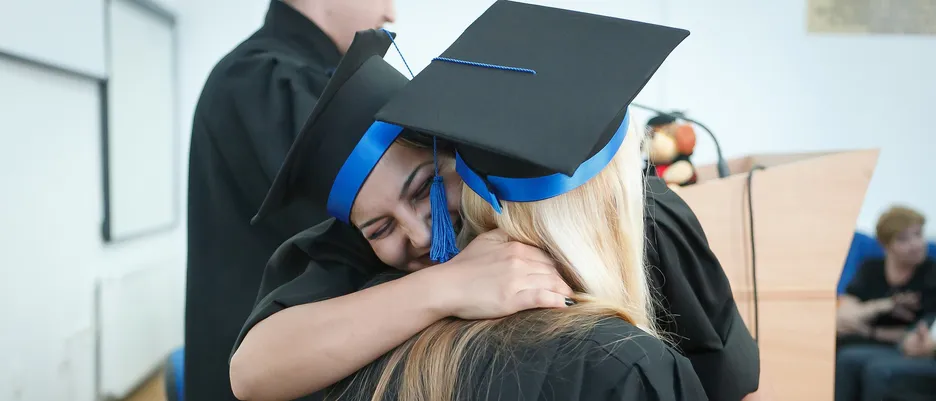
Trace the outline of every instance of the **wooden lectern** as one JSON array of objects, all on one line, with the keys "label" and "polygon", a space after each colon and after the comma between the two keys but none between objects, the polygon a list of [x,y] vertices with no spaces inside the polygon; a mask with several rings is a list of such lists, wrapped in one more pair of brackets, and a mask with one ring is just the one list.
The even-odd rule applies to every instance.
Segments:
[{"label": "wooden lectern", "polygon": [[[714,165],[698,167],[699,183],[677,190],[700,219],[712,249],[725,269],[741,314],[753,334],[758,327],[761,362],[761,398],[773,401],[788,400],[833,401],[836,287],[853,234],[866,191],[877,161],[878,150],[860,150],[843,152],[752,156],[728,161],[732,176],[719,179]],[[751,223],[748,202],[748,175],[757,165],[765,168],[754,172],[751,181],[756,274],[752,264]],[[758,314],[755,320],[755,276],[756,280]]]}]

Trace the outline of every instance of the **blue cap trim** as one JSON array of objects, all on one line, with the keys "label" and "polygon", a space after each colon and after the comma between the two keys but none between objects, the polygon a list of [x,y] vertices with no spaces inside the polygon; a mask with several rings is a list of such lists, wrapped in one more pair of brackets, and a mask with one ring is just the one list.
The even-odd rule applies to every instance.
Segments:
[{"label": "blue cap trim", "polygon": [[629,110],[619,127],[608,143],[598,152],[579,166],[571,177],[560,173],[540,177],[528,178],[511,178],[495,176],[488,176],[483,178],[469,167],[457,152],[456,154],[456,170],[467,186],[494,208],[496,212],[501,213],[500,200],[514,202],[532,202],[551,198],[573,190],[599,174],[611,161],[623,142],[629,126]]},{"label": "blue cap trim", "polygon": [[329,214],[345,223],[350,225],[350,215],[353,204],[363,184],[376,165],[402,131],[402,127],[378,121],[373,123],[364,134],[344,163],[335,178],[327,202],[327,210]]}]

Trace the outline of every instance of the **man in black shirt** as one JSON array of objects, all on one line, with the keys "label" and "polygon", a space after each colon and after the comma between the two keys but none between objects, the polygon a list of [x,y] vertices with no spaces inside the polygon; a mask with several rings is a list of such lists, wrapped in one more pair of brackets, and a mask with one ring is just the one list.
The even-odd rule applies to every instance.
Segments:
[{"label": "man in black shirt", "polygon": [[333,70],[348,47],[356,31],[375,28],[393,20],[393,0],[272,0],[263,26],[222,59],[212,71],[204,87],[194,115],[190,150],[188,212],[188,261],[186,301],[185,368],[186,399],[192,401],[215,401],[234,400],[228,373],[229,351],[256,298],[263,268],[277,247],[295,234],[324,220],[324,211],[299,204],[255,226],[250,226],[250,219],[257,211],[294,138],[320,95]]}]

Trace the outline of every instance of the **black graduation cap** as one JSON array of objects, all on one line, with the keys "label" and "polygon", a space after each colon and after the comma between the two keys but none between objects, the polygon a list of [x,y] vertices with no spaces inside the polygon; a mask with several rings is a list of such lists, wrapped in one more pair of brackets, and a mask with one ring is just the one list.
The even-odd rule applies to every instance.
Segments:
[{"label": "black graduation cap", "polygon": [[[382,59],[392,42],[390,32],[383,30],[368,30],[356,33],[352,43],[336,69],[291,147],[269,191],[252,223],[256,223],[272,212],[284,206],[297,196],[303,196],[323,207],[327,207],[332,215],[338,214],[346,221],[352,203],[361,185],[379,159],[403,128],[375,122],[374,115],[385,103],[410,81]],[[367,145],[377,145],[381,152],[356,151],[363,142]]]},{"label": "black graduation cap", "polygon": [[[573,176],[581,165],[605,148],[620,130],[628,106],[675,47],[689,35],[688,31],[657,25],[511,1],[500,0],[496,2],[461,35],[441,56],[435,59],[376,115],[376,119],[429,134],[456,144],[459,161],[466,164],[500,200],[533,201],[544,197],[515,195],[510,200],[496,189],[518,184],[510,178],[542,177],[558,174]],[[467,184],[478,192],[477,188],[462,174]],[[544,181],[539,186],[552,185]]]}]

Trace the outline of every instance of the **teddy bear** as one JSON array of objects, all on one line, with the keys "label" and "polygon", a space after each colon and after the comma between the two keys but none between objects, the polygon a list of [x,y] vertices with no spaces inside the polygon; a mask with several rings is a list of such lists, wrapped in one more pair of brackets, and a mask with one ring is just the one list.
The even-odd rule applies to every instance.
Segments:
[{"label": "teddy bear", "polygon": [[672,188],[690,185],[696,183],[697,179],[696,170],[690,159],[693,153],[696,142],[696,136],[694,130],[690,124],[681,122],[673,115],[658,115],[648,120],[649,137],[647,153],[651,167],[655,169],[656,175],[661,178]]}]

